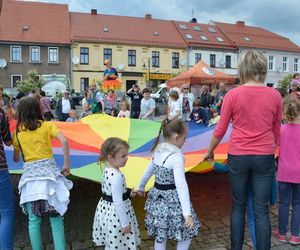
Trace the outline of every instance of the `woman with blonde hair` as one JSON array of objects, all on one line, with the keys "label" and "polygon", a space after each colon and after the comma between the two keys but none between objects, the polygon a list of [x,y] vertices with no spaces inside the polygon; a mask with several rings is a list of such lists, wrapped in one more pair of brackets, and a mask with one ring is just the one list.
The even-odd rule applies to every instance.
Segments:
[{"label": "woman with blonde hair", "polygon": [[242,85],[227,92],[224,98],[221,113],[220,120],[213,134],[208,150],[207,154],[204,159],[213,159],[215,149],[220,142],[224,135],[230,122],[232,122],[233,128],[230,138],[230,143],[228,155],[228,160],[232,197],[231,230],[231,249],[241,250],[243,245],[245,224],[245,213],[247,202],[247,198],[248,188],[250,187],[253,193],[253,205],[255,217],[255,224],[257,240],[257,250],[263,250],[270,249],[271,245],[271,228],[269,218],[269,198],[275,169],[274,154],[275,148],[278,143],[280,131],[282,113],[281,98],[280,94],[273,88],[266,87],[264,83],[266,79],[267,71],[267,60],[261,52],[253,50],[242,54],[238,63],[238,73]]}]

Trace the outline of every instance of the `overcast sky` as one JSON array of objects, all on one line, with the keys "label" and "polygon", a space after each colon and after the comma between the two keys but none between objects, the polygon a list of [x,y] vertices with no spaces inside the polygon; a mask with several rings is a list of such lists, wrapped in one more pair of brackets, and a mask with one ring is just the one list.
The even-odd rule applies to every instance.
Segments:
[{"label": "overcast sky", "polygon": [[165,19],[183,21],[188,21],[193,17],[197,18],[199,23],[207,23],[211,20],[223,22],[233,23],[238,20],[244,20],[247,25],[259,26],[284,36],[288,38],[300,47],[300,0],[126,0],[72,0],[40,0],[44,2],[63,3],[69,4],[69,10],[77,12],[90,12],[90,9],[97,9],[98,13],[105,14],[142,17],[147,13],[152,14],[152,17],[158,19]]}]

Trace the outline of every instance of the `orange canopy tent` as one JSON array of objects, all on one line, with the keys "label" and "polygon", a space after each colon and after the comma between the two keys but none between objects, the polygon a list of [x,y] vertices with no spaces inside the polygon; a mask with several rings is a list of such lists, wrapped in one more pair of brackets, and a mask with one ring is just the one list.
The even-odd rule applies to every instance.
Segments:
[{"label": "orange canopy tent", "polygon": [[186,83],[195,84],[216,84],[221,82],[222,81],[226,82],[228,84],[233,84],[234,82],[235,77],[232,76],[216,70],[207,65],[206,63],[201,60],[195,65],[195,66],[190,69],[167,81],[167,85],[169,88],[176,87],[180,87],[184,84]]}]

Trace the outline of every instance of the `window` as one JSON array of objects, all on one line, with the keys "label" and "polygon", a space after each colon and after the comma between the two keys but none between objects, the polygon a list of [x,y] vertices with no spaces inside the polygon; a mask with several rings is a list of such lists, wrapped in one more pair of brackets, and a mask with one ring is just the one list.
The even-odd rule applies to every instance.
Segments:
[{"label": "window", "polygon": [[159,33],[155,31],[156,32],[153,32],[154,37],[155,36],[159,36]]},{"label": "window", "polygon": [[83,47],[81,47],[80,50],[80,64],[89,64],[89,48]]},{"label": "window", "polygon": [[11,62],[21,62],[22,60],[21,50],[21,46],[12,46],[10,47],[11,51]]},{"label": "window", "polygon": [[112,49],[106,48],[104,48],[104,59],[103,57],[104,60],[102,61],[106,62],[104,61],[108,59],[111,61],[112,64]]},{"label": "window", "polygon": [[274,64],[274,56],[269,56],[268,59],[269,57],[268,64],[268,70],[270,71],[274,71],[274,67],[275,69]]},{"label": "window", "polygon": [[227,68],[231,68],[231,56],[230,55],[226,55],[225,58],[225,67]]},{"label": "window", "polygon": [[210,54],[210,67],[216,67],[216,55],[214,54]]},{"label": "window", "polygon": [[285,72],[289,71],[288,70],[288,58],[287,57],[283,57],[283,61],[282,70]]},{"label": "window", "polygon": [[185,34],[186,38],[191,39],[193,39],[193,36],[190,34]]},{"label": "window", "polygon": [[299,72],[299,67],[298,62],[299,62],[298,58],[294,58],[294,72]]},{"label": "window", "polygon": [[244,37],[244,40],[250,42],[252,40],[248,37]]},{"label": "window", "polygon": [[187,30],[188,29],[186,25],[182,24],[179,24],[179,28],[183,30]]},{"label": "window", "polygon": [[159,52],[157,51],[152,51],[152,67],[159,67]]},{"label": "window", "polygon": [[196,31],[201,31],[201,27],[199,26],[193,26],[193,29]]},{"label": "window", "polygon": [[85,91],[88,90],[89,86],[89,78],[80,78],[80,85],[81,91]]},{"label": "window", "polygon": [[172,68],[179,68],[179,53],[177,53],[173,52],[172,55]]},{"label": "window", "polygon": [[128,66],[136,66],[136,50],[128,50]]},{"label": "window", "polygon": [[266,84],[268,87],[272,87],[273,89],[274,83],[268,83]]},{"label": "window", "polygon": [[39,63],[40,61],[40,47],[36,46],[30,46],[30,62],[35,63]]},{"label": "window", "polygon": [[201,40],[208,41],[208,38],[204,35],[202,35],[200,36]]},{"label": "window", "polygon": [[11,75],[11,87],[17,87],[18,82],[22,80],[22,75]]},{"label": "window", "polygon": [[48,50],[48,63],[57,63],[59,62],[58,49],[57,47],[49,47]]},{"label": "window", "polygon": [[223,38],[221,37],[216,37],[216,40],[219,42],[224,42]]},{"label": "window", "polygon": [[109,32],[109,29],[106,27],[104,27],[103,30],[105,32]]},{"label": "window", "polygon": [[199,62],[201,59],[201,53],[195,53],[195,64]]},{"label": "window", "polygon": [[216,33],[216,30],[212,27],[208,27],[208,31],[212,33]]}]

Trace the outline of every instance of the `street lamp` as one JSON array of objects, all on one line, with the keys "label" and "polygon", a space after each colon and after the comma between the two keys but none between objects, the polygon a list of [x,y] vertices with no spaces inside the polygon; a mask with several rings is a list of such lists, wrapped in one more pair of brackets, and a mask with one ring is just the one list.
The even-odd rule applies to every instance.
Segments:
[{"label": "street lamp", "polygon": [[148,68],[148,73],[147,86],[149,89],[150,85],[150,73],[151,61],[151,57],[144,57],[142,58],[143,68]]}]

